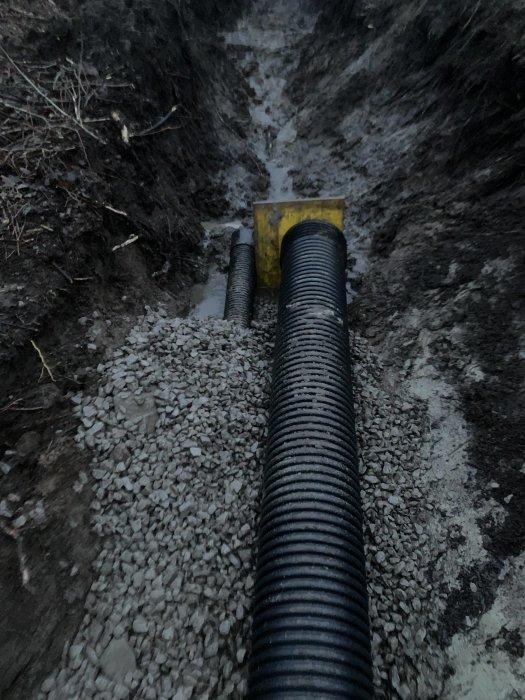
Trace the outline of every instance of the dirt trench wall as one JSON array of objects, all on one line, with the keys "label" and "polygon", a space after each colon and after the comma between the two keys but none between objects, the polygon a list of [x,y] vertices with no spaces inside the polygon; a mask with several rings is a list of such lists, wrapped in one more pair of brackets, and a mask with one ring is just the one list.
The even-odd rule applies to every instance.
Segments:
[{"label": "dirt trench wall", "polygon": [[[451,591],[442,621],[443,641],[468,628],[470,618],[489,610],[499,588],[495,576],[525,547],[525,531],[521,514],[525,505],[522,429],[525,413],[524,299],[521,291],[525,283],[523,218],[525,205],[523,142],[524,117],[523,62],[525,11],[520,3],[467,0],[460,2],[337,2],[321,16],[316,40],[304,45],[301,68],[290,90],[303,121],[298,133],[313,135],[314,142],[329,144],[334,165],[345,173],[351,227],[369,232],[369,263],[353,308],[354,325],[380,349],[393,377],[405,375],[426,357],[434,369],[457,389],[469,429],[468,466],[474,476],[470,488],[488,514],[479,521],[487,557],[464,572],[462,588]],[[314,162],[305,162],[312,181],[324,184]],[[468,582],[477,579],[484,585],[469,587]]]},{"label": "dirt trench wall", "polygon": [[[247,171],[260,175],[241,138],[247,110],[242,81],[225,58],[219,33],[241,11],[243,2],[140,2],[112,0],[37,2],[13,1],[2,4],[0,104],[1,251],[0,276],[0,389],[0,452],[3,469],[0,486],[3,528],[0,532],[0,697],[27,699],[45,673],[57,663],[66,639],[73,637],[91,579],[91,561],[97,546],[89,530],[88,458],[79,452],[73,439],[75,427],[67,394],[90,382],[86,366],[92,365],[108,334],[118,343],[119,324],[150,300],[167,297],[167,292],[180,292],[192,279],[202,231],[200,221],[225,212],[224,189],[214,176],[218,166],[236,158],[247,160]],[[114,251],[114,247],[136,237],[136,242]],[[106,329],[100,314],[115,321]],[[91,350],[86,345],[86,331],[93,340]],[[42,361],[31,341],[42,351]]]},{"label": "dirt trench wall", "polygon": [[[356,316],[365,333],[377,336],[403,365],[409,351],[395,348],[395,334],[406,312],[415,307],[425,310],[423,322],[433,332],[432,347],[435,362],[461,385],[467,412],[477,427],[479,451],[473,458],[482,472],[493,469],[494,448],[503,482],[512,475],[519,492],[523,489],[518,449],[521,444],[517,423],[523,415],[524,362],[519,345],[524,323],[524,305],[519,291],[523,286],[523,218],[525,203],[522,130],[524,117],[522,56],[525,13],[516,3],[486,2],[416,3],[340,3],[339,15],[325,14],[320,26],[331,28],[303,50],[303,67],[290,91],[307,116],[302,129],[317,128],[319,138],[330,142],[334,162],[348,161],[351,208],[356,224],[368,227],[371,233],[371,266],[359,295]],[[507,526],[492,533],[491,539],[501,541],[506,551],[521,551],[524,533],[511,506]],[[375,327],[386,320],[392,337]],[[480,369],[479,381],[473,379],[474,365]],[[512,502],[518,510],[522,501],[515,497]],[[320,69],[329,64],[330,75]]]},{"label": "dirt trench wall", "polygon": [[[256,165],[241,146],[242,122],[248,117],[241,80],[232,75],[233,68],[226,62],[217,32],[241,10],[242,2],[232,2],[221,8],[217,3],[132,2],[95,0],[81,4],[65,1],[51,4],[8,3],[2,43],[7,53],[0,56],[4,73],[2,90],[14,98],[0,105],[13,126],[22,124],[21,136],[5,126],[1,134],[4,157],[0,169],[5,188],[2,194],[5,264],[1,281],[13,292],[2,305],[10,330],[0,343],[1,358],[13,357],[49,314],[71,295],[76,297],[102,285],[107,277],[135,289],[137,273],[157,282],[176,286],[191,270],[188,260],[201,239],[200,219],[219,215],[225,208],[224,190],[213,177],[221,163],[238,158],[248,160],[248,169],[257,173]],[[112,247],[136,235],[139,242],[129,251],[114,254]],[[137,250],[137,264],[128,260]],[[22,68],[32,85],[16,69]]]}]

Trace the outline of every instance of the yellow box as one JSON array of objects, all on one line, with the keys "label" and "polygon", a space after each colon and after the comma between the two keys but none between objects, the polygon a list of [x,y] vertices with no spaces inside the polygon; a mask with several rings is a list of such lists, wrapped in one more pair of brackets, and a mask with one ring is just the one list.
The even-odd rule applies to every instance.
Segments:
[{"label": "yellow box", "polygon": [[280,283],[280,252],[282,240],[284,236],[292,226],[302,221],[315,219],[328,221],[343,231],[344,223],[344,198],[333,198],[329,199],[310,199],[287,201],[277,201],[255,202],[253,206],[254,210],[254,223],[258,287],[278,288]]}]

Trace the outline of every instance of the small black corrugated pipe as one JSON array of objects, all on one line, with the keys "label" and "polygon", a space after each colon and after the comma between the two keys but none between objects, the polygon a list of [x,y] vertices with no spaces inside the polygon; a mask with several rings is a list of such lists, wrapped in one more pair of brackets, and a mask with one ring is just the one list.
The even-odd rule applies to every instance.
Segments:
[{"label": "small black corrugated pipe", "polygon": [[249,669],[248,699],[327,699],[370,700],[373,696],[370,636],[356,442],[355,435],[346,300],[346,243],[340,230],[325,221],[307,221],[294,226],[284,237],[281,255],[282,271],[261,513],[258,540],[258,558],[253,607],[252,648]]},{"label": "small black corrugated pipe", "polygon": [[224,315],[224,319],[229,320],[245,327],[249,326],[252,318],[256,281],[254,241],[252,231],[246,228],[241,228],[232,235],[230,250],[230,261]]}]

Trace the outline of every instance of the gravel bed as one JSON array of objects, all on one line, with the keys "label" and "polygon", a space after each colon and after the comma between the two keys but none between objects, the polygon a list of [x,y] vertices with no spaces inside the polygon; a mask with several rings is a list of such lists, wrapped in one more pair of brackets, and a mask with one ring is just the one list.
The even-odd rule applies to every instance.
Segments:
[{"label": "gravel bed", "polygon": [[357,433],[359,446],[365,541],[374,668],[377,698],[395,698],[425,700],[440,697],[445,661],[440,645],[438,619],[444,608],[444,595],[435,582],[434,565],[447,547],[446,515],[447,507],[436,502],[432,492],[432,469],[426,457],[428,421],[425,405],[419,401],[386,388],[384,367],[365,340],[351,334]]},{"label": "gravel bed", "polygon": [[74,396],[81,424],[77,440],[95,451],[92,473],[94,481],[93,526],[103,542],[96,563],[96,577],[86,601],[86,614],[76,639],[65,652],[61,668],[42,684],[42,698],[134,698],[176,700],[216,697],[242,697],[245,685],[246,640],[249,636],[249,610],[253,563],[253,538],[260,468],[261,444],[267,420],[267,394],[270,345],[268,323],[247,332],[221,320],[169,319],[162,313],[149,312],[130,334],[125,345],[97,368],[102,377],[97,396]]},{"label": "gravel bed", "polygon": [[[93,450],[93,527],[102,540],[95,566],[95,579],[85,605],[85,616],[76,638],[65,648],[61,664],[41,686],[40,700],[135,698],[149,700],[240,698],[245,694],[250,599],[253,582],[255,525],[267,413],[275,307],[265,302],[250,332],[220,320],[168,319],[164,310],[149,311],[131,332],[125,344],[97,368],[101,377],[97,396],[73,396],[80,423],[77,441]],[[355,361],[356,407],[362,462],[362,481],[377,697],[430,698],[442,662],[435,648],[435,616],[439,601],[426,579],[435,553],[429,541],[426,513],[436,507],[419,484],[426,467],[421,455],[425,416],[422,406],[398,399],[384,389],[382,367],[363,339],[352,338]],[[90,478],[86,475],[75,486],[82,489]]]}]

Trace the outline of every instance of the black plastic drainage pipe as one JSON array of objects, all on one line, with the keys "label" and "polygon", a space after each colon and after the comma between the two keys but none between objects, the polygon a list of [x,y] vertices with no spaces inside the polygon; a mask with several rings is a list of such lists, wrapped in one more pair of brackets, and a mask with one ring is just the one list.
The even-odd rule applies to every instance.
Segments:
[{"label": "black plastic drainage pipe", "polygon": [[373,698],[370,637],[357,457],[353,408],[346,302],[346,243],[340,230],[325,221],[307,221],[294,226],[284,237],[281,255],[282,270],[262,504],[258,540],[258,557],[253,610],[252,647],[249,670],[248,698],[319,700],[330,698],[365,700]]},{"label": "black plastic drainage pipe", "polygon": [[255,255],[253,235],[250,229],[242,228],[232,234],[230,250],[230,261],[224,314],[224,318],[246,327],[250,325],[252,317],[256,282]]}]

